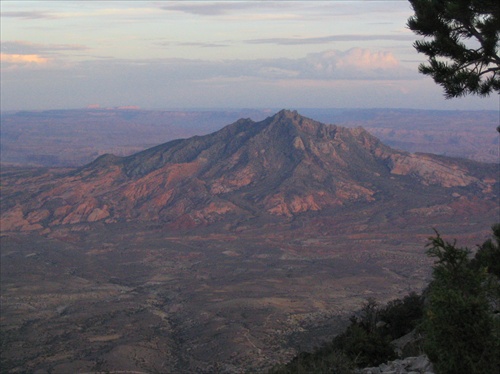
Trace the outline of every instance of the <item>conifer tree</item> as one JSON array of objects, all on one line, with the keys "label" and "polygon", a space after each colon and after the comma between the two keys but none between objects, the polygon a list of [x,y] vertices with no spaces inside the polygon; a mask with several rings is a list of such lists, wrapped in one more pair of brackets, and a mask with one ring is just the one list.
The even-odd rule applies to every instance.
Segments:
[{"label": "conifer tree", "polygon": [[420,64],[419,71],[424,74],[431,76],[435,82],[443,87],[446,99],[473,94],[485,97],[491,93],[500,93],[500,61],[499,48],[500,26],[500,2],[496,0],[409,0],[415,13],[408,21],[407,26],[418,35],[424,36],[424,40],[419,40],[414,43],[415,50],[428,56],[428,64]]}]

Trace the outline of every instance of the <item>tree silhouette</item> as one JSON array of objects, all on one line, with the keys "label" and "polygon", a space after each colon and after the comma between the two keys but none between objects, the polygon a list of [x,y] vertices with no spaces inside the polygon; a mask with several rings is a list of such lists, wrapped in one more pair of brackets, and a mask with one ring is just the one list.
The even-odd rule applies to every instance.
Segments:
[{"label": "tree silhouette", "polygon": [[418,35],[424,36],[424,40],[419,40],[414,43],[415,50],[428,56],[428,64],[420,64],[419,71],[424,74],[431,76],[435,82],[443,87],[446,99],[473,94],[481,96],[486,96],[493,92],[500,93],[500,58],[499,54],[500,18],[500,6],[498,0],[409,0],[415,13],[407,22],[408,27]]}]

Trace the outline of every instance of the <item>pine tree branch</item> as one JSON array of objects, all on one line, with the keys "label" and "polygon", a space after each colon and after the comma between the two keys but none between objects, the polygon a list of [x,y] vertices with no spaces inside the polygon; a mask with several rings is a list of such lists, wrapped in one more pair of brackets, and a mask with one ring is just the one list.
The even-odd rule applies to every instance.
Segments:
[{"label": "pine tree branch", "polygon": [[[459,69],[462,69],[467,68],[472,65],[487,65],[491,63],[493,63],[495,62],[485,57],[481,57],[481,58],[474,60],[468,62],[463,64],[459,65]],[[489,71],[495,71],[500,70],[500,66],[496,66],[498,67],[492,67],[487,70]]]},{"label": "pine tree branch", "polygon": [[488,73],[494,73],[494,77],[499,71],[500,73],[500,67],[496,68],[490,68],[479,73],[478,75],[481,76]]}]

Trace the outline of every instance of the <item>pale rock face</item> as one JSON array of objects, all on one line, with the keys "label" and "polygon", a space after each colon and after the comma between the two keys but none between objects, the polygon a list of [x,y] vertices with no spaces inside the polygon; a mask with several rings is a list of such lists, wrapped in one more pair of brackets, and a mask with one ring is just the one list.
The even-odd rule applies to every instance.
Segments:
[{"label": "pale rock face", "polygon": [[291,217],[295,214],[310,211],[316,211],[321,210],[321,206],[315,201],[315,197],[313,195],[299,196],[295,195],[290,199],[287,200],[283,195],[276,195],[269,200],[268,207],[269,205],[268,212],[275,215]]},{"label": "pale rock face", "polygon": [[468,175],[466,170],[459,167],[445,164],[433,159],[426,155],[420,155],[409,154],[405,155],[395,155],[391,156],[392,165],[391,174],[404,175],[414,174],[420,176],[425,184],[437,184],[446,187],[453,187],[458,186],[463,187],[480,181]]},{"label": "pale rock face", "polygon": [[4,213],[0,219],[0,226],[3,231],[28,231],[37,230],[43,227],[39,224],[29,222],[24,216],[23,210],[20,206],[16,206],[5,213]]},{"label": "pale rock face", "polygon": [[377,367],[372,367],[356,370],[356,374],[426,374],[434,374],[432,364],[429,360],[426,355],[422,355],[417,357],[409,357],[402,359],[400,359],[383,364],[382,364]]},{"label": "pale rock face", "polygon": [[97,221],[102,220],[110,216],[110,215],[107,209],[107,205],[102,208],[104,209],[96,208],[88,215],[87,220],[89,222],[93,222]]},{"label": "pale rock face", "polygon": [[296,149],[303,150],[304,152],[305,148],[304,143],[300,137],[296,137],[293,144]]}]

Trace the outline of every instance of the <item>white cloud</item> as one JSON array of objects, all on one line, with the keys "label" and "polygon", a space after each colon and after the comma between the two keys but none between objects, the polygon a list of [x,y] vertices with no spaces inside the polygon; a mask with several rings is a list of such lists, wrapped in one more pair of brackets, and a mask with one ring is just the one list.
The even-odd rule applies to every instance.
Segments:
[{"label": "white cloud", "polygon": [[22,54],[0,53],[1,69],[2,73],[6,73],[12,70],[22,68],[35,68],[35,69],[47,67],[50,61],[49,59],[36,54]]},{"label": "white cloud", "polygon": [[49,60],[36,54],[12,54],[0,53],[0,59],[2,63],[13,64],[17,65],[32,64],[46,64]]},{"label": "white cloud", "polygon": [[318,76],[333,79],[337,78],[362,79],[396,79],[400,74],[395,74],[399,68],[401,72],[399,63],[391,52],[370,51],[368,49],[354,48],[344,52],[334,50],[308,55],[306,59],[308,63],[314,70]]},{"label": "white cloud", "polygon": [[1,71],[6,72],[13,69],[35,69],[52,67],[63,69],[68,67],[68,59],[67,52],[83,51],[88,50],[86,46],[74,44],[46,44],[32,43],[24,41],[4,41],[1,46]]},{"label": "white cloud", "polygon": [[306,66],[310,69],[308,73],[304,73],[303,77],[308,78],[338,80],[340,79],[355,80],[386,80],[417,79],[422,78],[413,70],[403,67],[391,52],[381,51],[374,51],[367,49],[355,48],[346,51],[332,50],[310,54],[305,58]]}]

